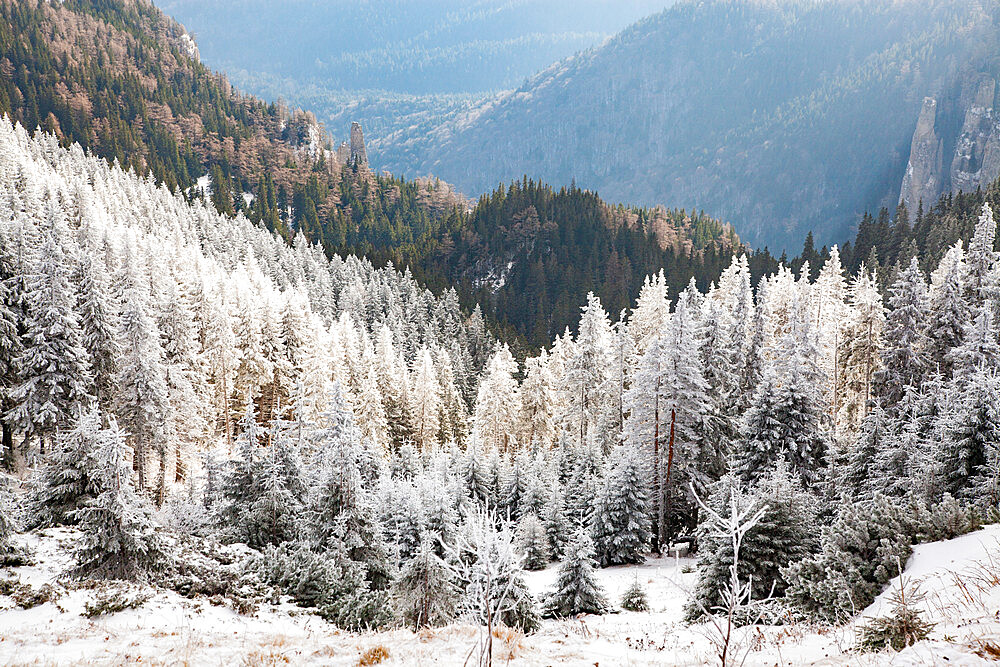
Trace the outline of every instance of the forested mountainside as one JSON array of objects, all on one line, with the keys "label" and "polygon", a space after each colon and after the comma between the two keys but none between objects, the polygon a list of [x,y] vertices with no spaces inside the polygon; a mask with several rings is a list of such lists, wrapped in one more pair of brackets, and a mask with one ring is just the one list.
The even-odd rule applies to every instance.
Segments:
[{"label": "forested mountainside", "polygon": [[[331,254],[362,253],[377,265],[408,267],[415,278],[439,292],[451,285],[459,286],[461,304],[471,310],[483,298],[492,323],[514,342],[540,344],[576,321],[575,304],[592,288],[618,307],[626,306],[642,276],[666,266],[675,286],[694,276],[705,285],[717,275],[720,263],[740,243],[727,225],[697,214],[660,210],[618,210],[574,188],[561,195],[538,185],[499,190],[469,214],[465,199],[437,179],[407,181],[369,171],[361,128],[352,128],[350,143],[333,150],[331,141],[309,112],[293,111],[243,95],[199,63],[193,44],[183,28],[144,0],[45,2],[0,2],[0,109],[22,124],[55,132],[64,146],[74,141],[98,155],[146,173],[191,197],[206,196],[219,211],[229,215],[243,211],[250,220],[291,239],[299,232]],[[541,299],[554,315],[537,327],[531,321]],[[529,272],[537,284],[524,289]],[[533,268],[531,263],[548,263],[543,272]],[[532,245],[530,254],[515,251]]]},{"label": "forested mountainside", "polygon": [[[523,173],[552,184],[574,181],[611,201],[692,206],[733,223],[741,237],[755,247],[796,248],[810,229],[822,245],[841,241],[865,211],[897,204],[913,146],[916,186],[924,175],[940,179],[926,199],[937,200],[955,155],[957,171],[976,177],[982,154],[957,147],[964,133],[968,147],[976,148],[979,118],[989,119],[976,103],[981,80],[997,78],[995,6],[981,0],[772,2],[713,0],[709,2],[682,2],[629,28],[605,44],[550,67],[515,90],[472,109],[463,109],[443,123],[422,122],[373,144],[380,165],[400,174],[433,173],[468,192],[482,192]],[[938,99],[929,130],[913,136],[927,95]],[[959,177],[960,187],[975,190],[976,183]],[[969,133],[961,131],[970,112]],[[908,202],[914,212],[920,197]]]},{"label": "forested mountainside", "polygon": [[260,93],[252,83],[257,76],[293,80],[298,87],[314,86],[327,91],[378,91],[416,95],[478,93],[512,88],[545,66],[601,42],[633,22],[667,7],[673,0],[622,0],[612,3],[601,0],[426,0],[418,4],[396,0],[378,0],[367,2],[300,0],[276,4],[262,0],[223,0],[207,3],[190,0],[163,0],[157,5],[194,32],[206,63],[228,72],[242,72],[239,78],[251,92]]},{"label": "forested mountainside", "polygon": [[[0,345],[5,467],[31,483],[0,475],[0,556],[14,568],[28,559],[20,529],[60,525],[70,580],[131,580],[253,614],[263,600],[286,598],[342,628],[424,627],[453,621],[533,632],[547,619],[606,613],[610,608],[592,568],[640,562],[681,538],[700,547],[699,579],[686,604],[693,623],[721,607],[757,618],[843,622],[871,602],[918,542],[959,536],[997,513],[1000,469],[997,221],[986,203],[976,213],[970,243],[955,242],[928,276],[914,258],[883,297],[868,266],[848,274],[834,248],[814,279],[782,267],[753,286],[748,258],[737,256],[707,291],[691,283],[672,304],[663,274],[645,279],[635,308],[615,327],[598,296],[587,296],[577,333],[565,333],[521,365],[506,346],[491,344],[476,314],[462,318],[452,293],[438,300],[404,276],[352,257],[329,259],[299,236],[293,245],[242,217],[230,218],[84,152],[3,122],[0,126]],[[538,600],[526,586],[524,570],[543,567],[561,561],[553,590]],[[735,584],[766,605],[759,609],[725,592]],[[940,214],[965,221],[951,203]]]}]

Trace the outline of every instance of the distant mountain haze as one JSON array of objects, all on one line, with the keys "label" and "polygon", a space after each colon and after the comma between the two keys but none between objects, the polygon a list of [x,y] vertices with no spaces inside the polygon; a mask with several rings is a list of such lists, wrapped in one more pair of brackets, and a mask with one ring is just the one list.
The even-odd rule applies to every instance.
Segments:
[{"label": "distant mountain haze", "polygon": [[[650,9],[657,3],[476,3],[472,5],[432,2],[415,14],[410,3],[285,3],[166,0],[161,4],[196,32],[205,60],[230,70],[236,82],[270,99],[281,96],[311,109],[334,129],[359,119],[366,125],[372,166],[405,176],[437,175],[472,197],[525,174],[544,181],[593,189],[608,201],[693,208],[732,222],[743,239],[756,247],[797,251],[809,229],[819,244],[840,243],[852,233],[863,213],[904,201],[913,209],[947,191],[989,182],[1000,162],[986,157],[993,107],[965,122],[972,106],[994,89],[979,84],[996,79],[996,10],[985,0],[766,2],[719,0],[680,3],[630,26],[610,40],[574,41],[567,36],[593,32],[595,16],[610,30]],[[597,45],[547,67],[511,91],[488,96],[478,91],[517,82],[522,70],[553,62],[576,48]],[[928,117],[924,98],[933,99],[936,113]],[[914,136],[924,108],[923,134]]]},{"label": "distant mountain haze", "polygon": [[379,164],[395,173],[436,174],[467,192],[479,192],[514,174],[527,173],[554,184],[574,181],[610,200],[695,207],[733,223],[742,238],[757,247],[798,250],[807,231],[813,230],[818,243],[842,242],[863,212],[897,203],[923,98],[935,96],[949,112],[937,114],[943,143],[955,142],[967,104],[964,90],[983,76],[995,77],[997,37],[993,9],[978,1],[762,3],[722,1],[679,4],[628,29],[608,43],[553,66],[513,92],[451,119],[432,133],[400,133],[372,142]]},{"label": "distant mountain haze", "polygon": [[553,62],[600,43],[637,20],[669,6],[674,0],[400,0],[276,1],[272,0],[163,0],[157,4],[195,33],[206,64],[229,71],[245,71],[248,77],[278,77],[318,86],[325,90],[379,90],[402,94],[458,94],[494,91],[513,87]]}]

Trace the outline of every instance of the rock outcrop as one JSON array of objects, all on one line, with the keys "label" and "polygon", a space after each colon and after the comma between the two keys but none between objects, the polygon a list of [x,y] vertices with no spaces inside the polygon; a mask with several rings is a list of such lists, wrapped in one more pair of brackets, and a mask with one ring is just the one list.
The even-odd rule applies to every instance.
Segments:
[{"label": "rock outcrop", "polygon": [[[964,120],[958,136],[941,130],[938,126],[937,100],[926,97],[913,136],[907,169],[902,181],[899,199],[912,213],[922,200],[925,207],[932,206],[944,192],[972,191],[993,181],[1000,177],[1000,119],[995,108],[996,80],[991,76],[984,75],[968,79],[964,85],[958,108],[959,113],[964,113]],[[954,152],[949,156],[944,155],[944,146],[953,140]],[[950,165],[946,171],[944,164]]]},{"label": "rock outcrop", "polygon": [[350,154],[349,159],[351,164],[355,164],[364,168],[368,168],[368,159],[366,151],[362,126],[359,122],[352,122],[350,133]]},{"label": "rock outcrop", "polygon": [[955,154],[951,165],[950,178],[952,191],[973,191],[979,186],[995,180],[1000,173],[1000,133],[994,108],[994,102],[996,83],[991,77],[986,77],[978,83],[974,97],[967,109],[961,133],[956,143]]},{"label": "rock outcrop", "polygon": [[925,97],[912,139],[909,161],[903,178],[900,195],[900,202],[904,203],[909,210],[915,210],[919,202],[935,202],[943,190],[942,176],[943,168],[943,142],[935,130],[937,115],[937,101],[931,97]]}]

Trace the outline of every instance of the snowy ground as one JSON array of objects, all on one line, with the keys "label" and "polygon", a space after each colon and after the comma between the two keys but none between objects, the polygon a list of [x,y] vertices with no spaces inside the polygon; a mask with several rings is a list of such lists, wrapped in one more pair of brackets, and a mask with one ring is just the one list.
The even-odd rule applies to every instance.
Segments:
[{"label": "snowy ground", "polygon": [[[63,543],[73,538],[73,532],[59,528],[25,538],[35,551],[36,565],[0,572],[0,578],[17,578],[37,590],[47,583],[59,593],[55,600],[27,609],[18,608],[11,597],[0,595],[0,665],[90,664],[219,665],[276,665],[283,664],[356,665],[362,652],[379,645],[389,650],[385,665],[462,665],[480,637],[477,629],[460,625],[417,633],[401,630],[367,634],[345,633],[290,605],[263,606],[255,617],[242,616],[225,607],[160,591],[139,608],[89,620],[80,613],[99,591],[73,587],[62,575],[69,563]],[[860,655],[851,653],[854,625],[833,630],[803,626],[747,629],[753,644],[746,665],[975,665],[1000,656],[1000,526],[992,526],[958,539],[918,546],[903,577],[919,580],[928,597],[920,604],[937,624],[930,640],[897,654]],[[680,620],[687,589],[695,583],[693,560],[665,558],[641,566],[605,569],[597,572],[613,603],[636,577],[648,591],[653,611],[546,622],[540,632],[528,637],[506,636],[497,641],[497,665],[710,665],[711,649],[704,626],[685,626]],[[555,568],[528,574],[529,584],[537,594],[549,589],[555,577]],[[888,607],[888,591],[860,617],[875,615]]]}]

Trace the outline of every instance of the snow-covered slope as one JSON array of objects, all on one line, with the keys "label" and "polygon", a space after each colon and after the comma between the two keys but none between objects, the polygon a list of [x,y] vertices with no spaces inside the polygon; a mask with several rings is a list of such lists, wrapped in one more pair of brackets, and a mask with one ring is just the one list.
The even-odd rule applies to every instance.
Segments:
[{"label": "snow-covered slope", "polygon": [[[107,589],[73,585],[63,574],[68,564],[66,545],[75,538],[71,529],[53,529],[22,536],[19,540],[34,550],[36,565],[0,570],[0,579],[16,579],[36,590],[47,584],[54,588],[57,598],[29,609],[19,608],[10,596],[0,594],[0,664],[115,664],[152,661],[156,664],[285,664],[356,665],[362,654],[379,645],[388,650],[385,665],[461,665],[480,635],[476,627],[457,625],[415,633],[405,630],[370,633],[347,633],[287,603],[263,605],[254,615],[244,615],[204,598],[189,599],[163,590],[128,588],[126,596],[151,595],[141,607],[91,619],[81,615],[87,603],[96,600]],[[884,609],[890,590],[860,616],[858,623],[835,629],[798,625],[747,629],[756,639],[746,665],[988,665],[988,651],[1000,645],[1000,524],[956,539],[917,546],[903,577],[921,581],[927,617],[936,623],[931,639],[897,654],[859,654],[851,652],[855,626]],[[714,663],[704,625],[685,626],[680,619],[683,602],[697,575],[691,559],[664,558],[640,566],[602,569],[596,574],[614,602],[636,577],[648,591],[653,611],[545,622],[539,632],[529,636],[502,634],[497,644],[500,664],[531,666],[554,665],[698,665]],[[531,574],[528,582],[536,594],[548,590],[554,579],[554,568]]]}]

